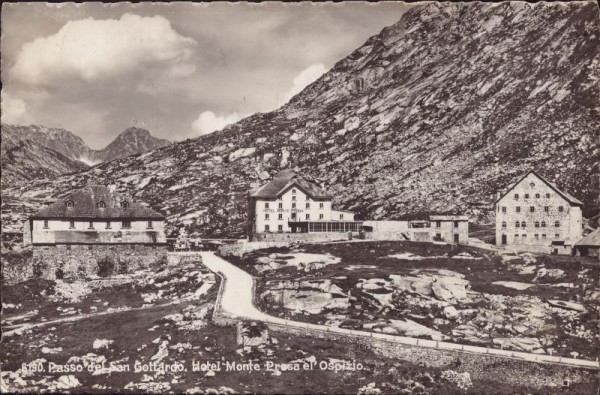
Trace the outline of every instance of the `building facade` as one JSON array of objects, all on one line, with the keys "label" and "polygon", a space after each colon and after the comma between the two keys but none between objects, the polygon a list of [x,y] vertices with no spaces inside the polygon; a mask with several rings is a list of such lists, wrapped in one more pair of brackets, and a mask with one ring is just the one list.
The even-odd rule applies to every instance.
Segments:
[{"label": "building facade", "polygon": [[62,278],[85,278],[100,275],[124,274],[158,264],[166,263],[166,241],[163,215],[104,186],[89,186],[70,193],[31,217],[24,224],[24,244],[33,246],[33,271],[35,276],[51,279]]},{"label": "building facade", "polygon": [[[251,241],[255,240],[270,234],[303,233],[358,233],[362,225],[362,221],[356,221],[353,212],[333,210],[332,203],[333,196],[315,182],[309,181],[290,170],[283,170],[272,181],[254,190],[249,192],[248,229]],[[273,240],[278,237],[272,235]]]},{"label": "building facade", "polygon": [[582,202],[563,191],[534,171],[530,171],[499,195],[495,203],[496,224],[496,246],[518,250],[535,252],[561,254],[571,254],[573,245],[582,237],[583,228],[582,219]]},{"label": "building facade", "polygon": [[404,240],[430,242],[435,241],[444,242],[452,244],[467,244],[469,240],[469,225],[468,216],[459,214],[417,214],[393,221],[364,221],[364,227],[368,238],[383,240]]}]

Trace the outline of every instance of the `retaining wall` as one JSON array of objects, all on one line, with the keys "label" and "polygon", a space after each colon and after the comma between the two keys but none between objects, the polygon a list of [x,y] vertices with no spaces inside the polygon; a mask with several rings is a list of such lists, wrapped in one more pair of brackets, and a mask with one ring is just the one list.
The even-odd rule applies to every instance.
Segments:
[{"label": "retaining wall", "polygon": [[271,248],[288,247],[290,244],[290,242],[280,241],[272,241],[270,242],[246,242],[230,244],[223,245],[219,247],[218,251],[219,255],[224,256],[235,256],[240,257],[244,254],[257,250]]},{"label": "retaining wall", "polygon": [[[254,235],[254,239],[259,242],[299,242],[308,243],[313,242],[326,241],[349,240],[351,237],[349,232],[317,232],[313,233],[259,233]],[[354,237],[358,237],[357,233]]]}]

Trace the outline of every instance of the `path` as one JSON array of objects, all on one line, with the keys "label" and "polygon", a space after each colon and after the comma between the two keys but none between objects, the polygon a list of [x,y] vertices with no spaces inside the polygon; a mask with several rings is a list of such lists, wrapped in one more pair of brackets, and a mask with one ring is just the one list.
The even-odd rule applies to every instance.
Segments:
[{"label": "path", "polygon": [[323,332],[330,332],[358,337],[366,337],[383,340],[405,345],[432,348],[443,350],[453,350],[472,353],[493,355],[501,357],[541,363],[548,363],[572,366],[600,369],[600,362],[577,359],[495,349],[428,340],[370,332],[353,330],[288,320],[263,313],[253,304],[254,279],[250,274],[210,252],[200,252],[203,264],[212,271],[221,274],[225,283],[221,285],[221,292],[219,296],[219,302],[216,308],[219,313],[229,318],[246,319]]}]

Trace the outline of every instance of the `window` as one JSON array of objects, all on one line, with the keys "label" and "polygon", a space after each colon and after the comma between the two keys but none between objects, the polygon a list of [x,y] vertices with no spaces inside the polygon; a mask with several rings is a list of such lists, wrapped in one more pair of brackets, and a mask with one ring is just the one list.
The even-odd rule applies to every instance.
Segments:
[{"label": "window", "polygon": [[292,194],[296,194],[296,189],[292,189]]},{"label": "window", "polygon": [[106,206],[104,202],[102,201],[101,201],[97,203],[97,208],[104,209]]},{"label": "window", "polygon": [[148,221],[147,223],[147,227],[148,229],[152,229],[153,227],[153,223],[152,221]]},{"label": "window", "polygon": [[534,228],[539,228],[540,226],[540,224],[537,220],[534,225],[536,227]]},{"label": "window", "polygon": [[439,228],[441,227],[441,221],[436,221],[436,227]]},{"label": "window", "polygon": [[310,209],[310,203],[307,202],[306,205],[306,209]]},{"label": "window", "polygon": [[49,224],[48,220],[44,220],[43,223],[43,227],[44,229],[48,229],[49,228]]},{"label": "window", "polygon": [[520,206],[516,206],[516,212],[519,213],[521,212],[521,210]]},{"label": "window", "polygon": [[291,215],[291,219],[294,220],[296,220],[297,216],[296,213],[292,213]]},{"label": "window", "polygon": [[549,206],[544,206],[544,212],[548,213],[549,211]]},{"label": "window", "polygon": [[73,229],[75,228],[75,221],[70,221],[70,228]]},{"label": "window", "polygon": [[106,229],[111,229],[111,223],[112,222],[108,221],[106,223]]},{"label": "window", "polygon": [[542,234],[542,239],[546,239],[547,235],[546,237],[546,234]]},{"label": "window", "polygon": [[306,214],[305,217],[306,220],[309,220],[310,218],[310,214]]},{"label": "window", "polygon": [[525,199],[529,199],[529,195],[527,192],[524,196]]},{"label": "window", "polygon": [[558,221],[555,222],[555,227],[560,227],[560,222]]},{"label": "window", "polygon": [[540,194],[538,193],[537,193],[534,195],[536,196],[534,197],[539,199],[540,198]]},{"label": "window", "polygon": [[324,208],[324,204],[322,201],[319,205],[319,208],[322,209]]},{"label": "window", "polygon": [[459,226],[459,221],[454,221],[454,228],[458,228]]},{"label": "window", "polygon": [[563,206],[559,206],[558,209],[559,212],[563,212],[564,211],[564,207]]},{"label": "window", "polygon": [[517,193],[514,194],[514,199],[517,200],[519,199],[519,194]]},{"label": "window", "polygon": [[533,182],[531,182],[530,185],[530,187],[533,187],[531,188],[535,187],[535,183]]},{"label": "window", "polygon": [[70,200],[66,202],[66,207],[69,208],[73,208],[74,206],[74,205],[73,201],[70,201]]},{"label": "window", "polygon": [[550,198],[550,193],[546,193],[546,198]]},{"label": "window", "polygon": [[530,212],[533,212],[531,213],[535,212],[535,207],[534,206],[530,206]]},{"label": "window", "polygon": [[265,202],[264,204],[264,208],[267,209],[269,209],[269,202]]},{"label": "window", "polygon": [[284,208],[283,207],[283,203],[281,202],[279,202],[278,207],[280,209]]},{"label": "window", "polygon": [[539,238],[539,234],[535,234],[534,237],[537,241]]},{"label": "window", "polygon": [[324,217],[324,214],[319,214],[319,218],[321,221]]},{"label": "window", "polygon": [[283,214],[280,213],[278,216],[278,220],[283,220]]},{"label": "window", "polygon": [[525,228],[526,226],[526,222],[524,221],[521,222],[521,227]]},{"label": "window", "polygon": [[546,227],[546,222],[544,221],[541,222],[541,227],[544,228]]},{"label": "window", "polygon": [[283,232],[283,225],[278,225],[278,232]]},{"label": "window", "polygon": [[292,203],[292,209],[295,209],[296,207],[296,203],[294,203],[296,202]]},{"label": "window", "polygon": [[502,226],[501,224],[502,228],[506,228],[507,226],[506,222],[502,222]]},{"label": "window", "polygon": [[131,228],[131,221],[125,220],[126,221],[122,221],[122,228]]},{"label": "window", "polygon": [[89,229],[93,229],[94,227],[93,221],[89,221],[88,228]]},{"label": "window", "polygon": [[92,250],[93,248],[92,244],[91,246],[90,244],[88,247],[89,250]]},{"label": "window", "polygon": [[278,199],[280,202],[282,200],[282,196],[279,196]]},{"label": "window", "polygon": [[339,215],[340,218],[338,219],[343,220],[344,219],[344,215],[342,214]]},{"label": "window", "polygon": [[120,205],[121,207],[122,208],[127,208],[129,207],[129,203],[127,201],[123,201],[123,203],[122,201]]},{"label": "window", "polygon": [[515,222],[515,227],[518,228],[520,227],[520,222],[518,221]]},{"label": "window", "polygon": [[67,250],[71,250],[71,245],[69,244],[67,244],[66,247]]},{"label": "window", "polygon": [[502,213],[506,213],[506,211],[507,211],[505,206],[504,206],[501,208],[502,212]]},{"label": "window", "polygon": [[270,231],[270,227],[269,225],[265,225],[264,231],[267,233],[271,232]]},{"label": "window", "polygon": [[296,195],[292,196],[292,201],[296,201],[296,196],[294,196]]},{"label": "window", "polygon": [[269,220],[270,218],[270,216],[267,212],[265,215],[265,220]]},{"label": "window", "polygon": [[526,238],[526,234],[522,234],[522,237],[523,239]]},{"label": "window", "polygon": [[555,234],[554,237],[555,238],[557,239],[561,236],[559,234]]}]

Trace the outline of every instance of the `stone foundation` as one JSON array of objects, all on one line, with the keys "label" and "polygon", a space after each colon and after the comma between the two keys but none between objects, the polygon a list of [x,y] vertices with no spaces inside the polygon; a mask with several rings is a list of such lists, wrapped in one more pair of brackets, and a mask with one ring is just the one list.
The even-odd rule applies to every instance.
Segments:
[{"label": "stone foundation", "polygon": [[65,244],[56,246],[33,246],[32,276],[51,280],[60,279],[82,279],[99,276],[106,277],[117,274],[126,274],[167,264],[167,251],[165,246],[129,245],[71,245],[69,250]]}]

